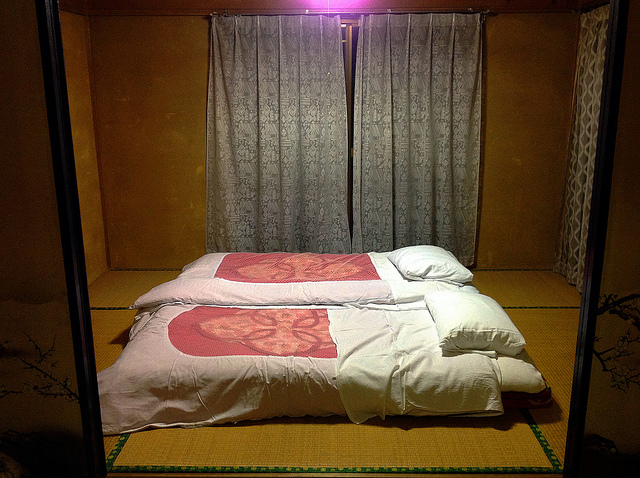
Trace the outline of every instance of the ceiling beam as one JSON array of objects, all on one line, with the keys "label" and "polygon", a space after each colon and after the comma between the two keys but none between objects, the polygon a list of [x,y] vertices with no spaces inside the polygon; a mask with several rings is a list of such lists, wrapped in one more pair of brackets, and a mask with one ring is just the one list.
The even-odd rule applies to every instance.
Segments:
[{"label": "ceiling beam", "polygon": [[268,0],[205,0],[165,0],[161,2],[154,0],[59,0],[60,10],[87,15],[208,15],[213,13],[246,14],[293,14],[316,13],[349,13],[353,14],[376,13],[439,12],[463,12],[486,11],[493,13],[525,13],[582,11],[608,2],[604,0],[381,0]]}]

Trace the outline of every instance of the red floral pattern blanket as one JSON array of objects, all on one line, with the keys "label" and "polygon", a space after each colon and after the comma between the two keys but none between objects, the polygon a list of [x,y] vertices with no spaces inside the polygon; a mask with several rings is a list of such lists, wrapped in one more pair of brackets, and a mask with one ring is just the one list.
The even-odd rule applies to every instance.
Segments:
[{"label": "red floral pattern blanket", "polygon": [[256,309],[198,306],[175,317],[168,325],[168,337],[175,348],[188,355],[205,357],[243,355],[284,356],[327,358],[337,358],[337,351],[329,333],[329,321],[326,309]]},{"label": "red floral pattern blanket", "polygon": [[350,281],[381,280],[368,254],[326,254],[304,253],[233,253],[225,256],[215,273],[215,277],[237,282],[260,283],[283,283],[333,281]]}]

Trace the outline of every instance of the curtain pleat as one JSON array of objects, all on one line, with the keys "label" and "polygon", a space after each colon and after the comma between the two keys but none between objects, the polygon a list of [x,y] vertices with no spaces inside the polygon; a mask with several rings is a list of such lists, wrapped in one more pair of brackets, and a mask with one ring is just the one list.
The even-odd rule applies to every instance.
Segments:
[{"label": "curtain pleat", "polygon": [[435,244],[450,250],[466,265],[474,263],[478,203],[481,109],[481,20],[480,14],[409,14],[405,15],[373,15],[362,17],[357,55],[354,113],[354,185],[353,198],[354,218],[352,247],[354,251],[383,251],[416,244]]},{"label": "curtain pleat", "polygon": [[343,253],[351,251],[347,209],[347,169],[348,153],[346,97],[340,17],[306,16],[212,16],[212,39],[207,128],[207,251],[304,252],[322,252]]},{"label": "curtain pleat", "polygon": [[564,201],[564,211],[559,241],[553,270],[565,276],[568,282],[582,289],[593,180],[605,57],[608,25],[609,9],[608,5],[580,15],[580,31],[574,93],[574,120],[571,132],[569,158],[565,184]]}]

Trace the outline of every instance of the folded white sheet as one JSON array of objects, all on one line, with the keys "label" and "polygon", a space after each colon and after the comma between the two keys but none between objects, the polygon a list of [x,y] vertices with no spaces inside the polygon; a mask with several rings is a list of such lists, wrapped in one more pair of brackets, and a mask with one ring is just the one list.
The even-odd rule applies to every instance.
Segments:
[{"label": "folded white sheet", "polygon": [[399,415],[494,415],[503,413],[500,391],[499,373],[496,359],[482,354],[469,353],[447,357],[443,356],[434,322],[426,310],[393,311],[350,308],[331,311],[330,320],[330,330],[338,349],[337,370],[337,383],[341,399],[351,420],[360,423],[374,416]]},{"label": "folded white sheet", "polygon": [[514,357],[499,355],[497,361],[500,369],[501,379],[501,392],[511,392],[538,393],[545,389],[547,385],[542,375],[531,358],[524,349],[521,353]]}]

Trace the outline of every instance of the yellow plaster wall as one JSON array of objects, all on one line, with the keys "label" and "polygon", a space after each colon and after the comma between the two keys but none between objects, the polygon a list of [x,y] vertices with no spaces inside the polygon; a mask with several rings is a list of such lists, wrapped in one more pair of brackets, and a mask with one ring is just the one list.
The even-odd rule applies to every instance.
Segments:
[{"label": "yellow plaster wall", "polygon": [[0,38],[0,62],[3,66],[0,76],[0,116],[2,136],[0,143],[0,154],[2,169],[0,186],[2,233],[1,237],[2,273],[0,277],[0,300],[9,300],[44,303],[66,295],[59,227],[51,161],[51,155],[37,30],[35,24],[35,10],[30,2],[2,2]]},{"label": "yellow plaster wall", "polygon": [[563,189],[570,128],[578,18],[576,14],[501,14],[487,17],[486,25],[485,144],[477,266],[481,268],[537,268],[548,269],[552,267],[561,215]]},{"label": "yellow plaster wall", "polygon": [[203,254],[205,239],[205,213],[206,100],[207,96],[209,37],[209,19],[204,17],[150,17],[144,16],[122,17],[98,17],[90,17],[91,45],[95,75],[96,125],[111,266],[123,268],[179,268]]},{"label": "yellow plaster wall", "polygon": [[92,282],[100,275],[109,269],[108,264],[98,162],[96,149],[91,86],[91,75],[89,41],[88,17],[65,12],[61,12],[61,26],[70,114],[80,207],[88,284]]}]

